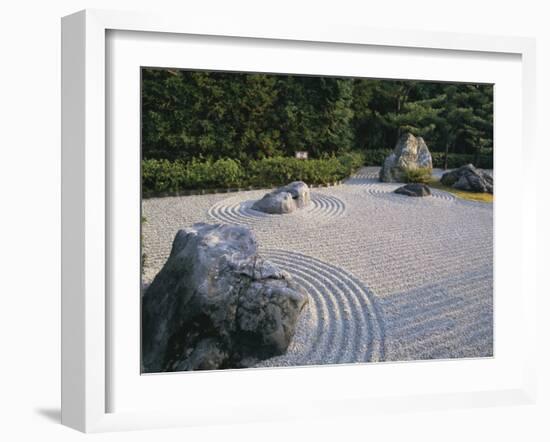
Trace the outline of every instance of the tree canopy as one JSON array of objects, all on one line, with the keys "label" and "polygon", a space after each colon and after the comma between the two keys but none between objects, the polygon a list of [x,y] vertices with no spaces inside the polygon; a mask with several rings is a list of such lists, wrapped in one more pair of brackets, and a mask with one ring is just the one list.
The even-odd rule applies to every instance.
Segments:
[{"label": "tree canopy", "polygon": [[194,160],[209,158],[261,159],[276,156],[293,156],[295,151],[307,150],[314,159],[355,150],[363,151],[392,148],[402,132],[407,131],[423,136],[431,151],[478,155],[493,152],[493,85],[417,81],[244,73],[214,72],[143,68],[142,73],[142,158]]}]

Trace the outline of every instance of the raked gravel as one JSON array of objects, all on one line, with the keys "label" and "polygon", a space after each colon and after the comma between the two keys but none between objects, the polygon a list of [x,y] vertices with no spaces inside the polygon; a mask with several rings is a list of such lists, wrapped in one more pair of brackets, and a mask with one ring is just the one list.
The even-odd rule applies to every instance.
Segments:
[{"label": "raked gravel", "polygon": [[144,282],[150,282],[166,261],[175,232],[196,222],[245,224],[255,232],[262,254],[290,273],[308,292],[310,301],[300,319],[294,339],[285,355],[261,362],[260,366],[273,366],[491,356],[493,351],[493,215],[492,204],[466,201],[436,189],[431,197],[415,198],[392,193],[399,184],[378,183],[378,168],[366,167],[339,186],[312,189],[312,202],[308,207],[289,215],[267,215],[250,209],[251,204],[267,191],[248,191],[236,193],[144,199],[142,207],[146,221],[143,226],[143,250],[146,255]]}]

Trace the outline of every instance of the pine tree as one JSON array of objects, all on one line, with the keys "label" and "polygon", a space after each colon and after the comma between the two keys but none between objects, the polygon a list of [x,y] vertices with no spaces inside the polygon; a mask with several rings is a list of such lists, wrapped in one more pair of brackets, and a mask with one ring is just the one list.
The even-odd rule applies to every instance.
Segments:
[{"label": "pine tree", "polygon": [[438,126],[439,137],[444,140],[445,150],[445,168],[447,167],[449,151],[456,152],[458,143],[462,145],[461,150],[464,154],[471,150],[475,155],[474,163],[478,161],[479,155],[484,148],[492,152],[493,135],[492,130],[492,114],[493,110],[492,87],[488,85],[463,85],[449,84],[444,87],[444,104],[440,115],[441,119]]}]

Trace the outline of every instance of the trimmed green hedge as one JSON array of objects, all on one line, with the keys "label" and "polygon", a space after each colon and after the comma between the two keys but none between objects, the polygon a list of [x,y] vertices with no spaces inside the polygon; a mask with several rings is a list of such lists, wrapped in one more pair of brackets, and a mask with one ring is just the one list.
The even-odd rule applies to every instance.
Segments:
[{"label": "trimmed green hedge", "polygon": [[[471,163],[478,167],[485,169],[493,169],[493,156],[489,154],[483,154],[479,155],[478,162],[474,161],[474,155],[450,153],[448,156],[448,168],[451,169],[460,167],[469,163]],[[384,159],[393,151],[389,149],[369,150],[365,155],[365,165],[370,166],[382,166]],[[433,168],[444,168],[444,158],[445,154],[442,152],[431,152],[433,164]]]},{"label": "trimmed green hedge", "polygon": [[185,189],[205,189],[209,188],[238,186],[242,179],[243,174],[243,170],[239,162],[229,159],[221,159],[214,162],[210,161],[201,162],[197,161],[187,163],[177,160],[172,162],[168,160],[142,160],[142,193],[147,196],[152,193],[170,192],[174,192]]},{"label": "trimmed green hedge", "polygon": [[353,152],[330,158],[302,160],[286,157],[276,157],[250,161],[245,164],[233,159],[226,159],[199,161],[188,163],[178,160],[174,161],[149,159],[142,161],[142,190],[144,197],[166,193],[174,193],[185,190],[242,188],[251,186],[258,187],[270,187],[283,185],[296,180],[300,180],[312,185],[329,184],[346,178],[364,164],[364,155]]}]

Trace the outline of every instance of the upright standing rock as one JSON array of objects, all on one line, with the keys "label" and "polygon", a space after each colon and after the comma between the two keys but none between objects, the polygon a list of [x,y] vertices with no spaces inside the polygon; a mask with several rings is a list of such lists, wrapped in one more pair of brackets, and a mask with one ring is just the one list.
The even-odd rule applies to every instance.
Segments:
[{"label": "upright standing rock", "polygon": [[179,231],[174,240],[170,256],[145,293],[142,300],[142,358],[143,372],[154,372],[242,367],[285,352],[291,340],[300,311],[307,302],[307,294],[295,284],[289,275],[258,255],[256,241],[249,228],[238,226],[199,224],[187,229]]},{"label": "upright standing rock", "polygon": [[278,189],[278,190],[282,192],[286,192],[290,193],[293,200],[295,201],[297,208],[304,208],[309,204],[310,200],[310,192],[309,188],[305,182],[299,181],[294,181],[289,184]]},{"label": "upright standing rock", "polygon": [[379,178],[381,182],[401,182],[403,179],[403,172],[408,169],[415,169],[419,168],[432,169],[432,158],[427,146],[422,137],[416,137],[409,133],[405,133],[399,139],[393,151],[385,160],[380,171]]}]

